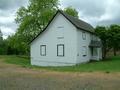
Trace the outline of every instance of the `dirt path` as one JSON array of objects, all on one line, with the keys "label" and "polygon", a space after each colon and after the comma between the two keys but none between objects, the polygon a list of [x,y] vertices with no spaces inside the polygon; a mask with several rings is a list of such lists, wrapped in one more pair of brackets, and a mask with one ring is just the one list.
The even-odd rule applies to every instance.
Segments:
[{"label": "dirt path", "polygon": [[0,60],[0,90],[120,90],[120,73],[108,73],[110,74],[100,72],[88,73],[83,73],[75,72],[77,73],[61,72],[57,72],[41,70],[35,70],[23,68],[15,65],[6,64],[1,61],[3,60]]}]

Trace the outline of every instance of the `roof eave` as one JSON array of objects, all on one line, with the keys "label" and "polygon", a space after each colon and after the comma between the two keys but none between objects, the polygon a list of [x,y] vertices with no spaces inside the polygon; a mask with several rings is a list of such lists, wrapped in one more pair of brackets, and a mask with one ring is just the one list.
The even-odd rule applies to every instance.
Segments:
[{"label": "roof eave", "polygon": [[95,34],[95,32],[89,31],[76,26],[76,28],[82,30],[90,33]]},{"label": "roof eave", "polygon": [[30,44],[40,35],[40,34],[44,32],[51,23],[54,18],[60,11],[58,10],[54,16],[52,18],[44,29],[34,38],[32,39],[34,40],[30,41],[29,45]]}]

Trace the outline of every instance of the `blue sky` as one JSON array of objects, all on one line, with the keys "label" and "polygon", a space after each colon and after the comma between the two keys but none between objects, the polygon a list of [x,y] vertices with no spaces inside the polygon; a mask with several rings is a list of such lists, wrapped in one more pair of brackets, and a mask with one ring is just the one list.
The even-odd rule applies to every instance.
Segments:
[{"label": "blue sky", "polygon": [[[95,27],[97,25],[102,25],[119,24],[120,22],[120,0],[60,0],[60,8],[64,8],[70,6],[71,6],[76,9],[79,13],[79,18],[89,23]],[[14,20],[16,16],[16,11],[22,6],[27,6],[28,2],[28,0],[0,0],[0,27],[3,33],[5,39],[9,35],[10,35],[14,34],[18,26],[16,25]]]}]

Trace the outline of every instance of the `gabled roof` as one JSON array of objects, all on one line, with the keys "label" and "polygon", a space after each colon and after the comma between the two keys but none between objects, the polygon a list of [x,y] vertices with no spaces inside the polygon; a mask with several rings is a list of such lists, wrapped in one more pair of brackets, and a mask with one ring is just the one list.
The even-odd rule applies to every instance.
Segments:
[{"label": "gabled roof", "polygon": [[67,13],[64,12],[60,10],[58,10],[51,20],[50,20],[48,24],[44,29],[44,30],[41,31],[30,43],[34,41],[42,32],[44,32],[53,20],[55,16],[59,13],[61,14],[68,20],[77,28],[84,31],[89,32],[94,34],[94,28],[89,24],[79,19],[67,14]]},{"label": "gabled roof", "polygon": [[79,19],[67,14],[68,13],[64,13],[64,12],[59,10],[59,12],[69,20],[73,25],[82,30],[84,30],[88,32],[94,33],[94,28],[89,24]]}]

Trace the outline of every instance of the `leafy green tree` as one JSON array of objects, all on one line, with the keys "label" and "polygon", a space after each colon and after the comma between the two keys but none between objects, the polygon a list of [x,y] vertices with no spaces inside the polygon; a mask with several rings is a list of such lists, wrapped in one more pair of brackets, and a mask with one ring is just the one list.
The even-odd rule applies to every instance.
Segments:
[{"label": "leafy green tree", "polygon": [[4,41],[3,40],[3,35],[1,31],[1,28],[0,31],[0,42]]},{"label": "leafy green tree", "polygon": [[64,9],[64,13],[65,12],[70,15],[75,16],[73,17],[79,18],[78,11],[75,9],[71,7],[68,7]]},{"label": "leafy green tree", "polygon": [[11,35],[13,36],[9,36],[7,40],[6,40],[8,48],[8,51],[7,51],[9,55],[12,54],[20,55],[24,55],[27,54],[26,50],[27,52],[26,48],[28,48],[28,47],[24,45],[28,45],[24,42],[19,40],[21,39],[18,39],[19,37],[15,35]]},{"label": "leafy green tree", "polygon": [[114,25],[110,25],[108,33],[109,35],[109,45],[113,48],[114,54],[115,57],[117,55],[117,52],[116,54],[117,50],[120,50],[120,26],[118,25],[112,24]]},{"label": "leafy green tree", "polygon": [[3,35],[0,29],[0,54],[4,53],[3,52],[3,39],[2,35]]},{"label": "leafy green tree", "polygon": [[97,26],[95,30],[96,35],[98,35],[102,41],[103,49],[102,48],[103,54],[103,58],[106,58],[106,56],[108,48],[108,31],[105,26]]},{"label": "leafy green tree", "polygon": [[110,50],[112,49],[114,53],[114,57],[115,56],[117,55],[117,51],[120,50],[120,26],[118,25],[112,24],[114,25],[110,25],[109,27],[99,26],[97,26],[95,30],[96,34],[101,38],[103,46],[103,57],[105,58],[106,57],[106,53]]},{"label": "leafy green tree", "polygon": [[7,53],[7,47],[4,40],[3,39],[3,35],[0,29],[0,56],[2,53],[2,55]]},{"label": "leafy green tree", "polygon": [[[18,48],[22,48],[26,51],[24,52],[29,52],[29,43],[37,34],[38,36],[38,33],[42,31],[44,27],[48,24],[48,22],[56,12],[57,11],[57,7],[59,3],[58,0],[29,0],[30,3],[27,8],[23,7],[22,7],[18,10],[16,20],[16,24],[17,22],[19,26],[18,30],[13,38],[15,37],[15,40],[13,39],[16,45],[14,45]],[[18,44],[17,43],[16,41],[22,42]]]},{"label": "leafy green tree", "polygon": [[48,22],[52,17],[55,13],[57,9],[58,1],[59,0],[30,0],[30,4],[27,8],[23,7],[22,7],[18,10],[17,15],[16,21],[19,25],[18,32],[23,34],[26,37],[29,37],[27,38],[28,40],[28,41],[32,39],[34,37],[41,31],[42,31],[45,26],[46,26]]}]

